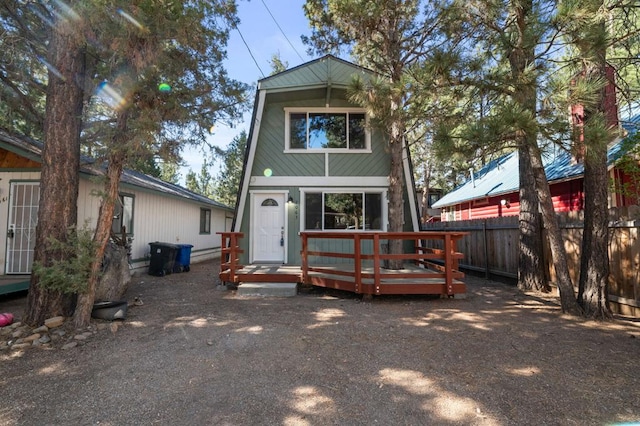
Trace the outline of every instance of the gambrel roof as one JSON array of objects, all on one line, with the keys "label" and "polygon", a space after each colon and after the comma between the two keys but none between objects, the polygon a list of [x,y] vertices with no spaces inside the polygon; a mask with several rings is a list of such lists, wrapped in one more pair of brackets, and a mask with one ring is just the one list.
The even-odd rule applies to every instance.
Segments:
[{"label": "gambrel roof", "polygon": [[265,90],[268,92],[278,91],[307,90],[314,88],[324,88],[331,86],[338,88],[346,89],[352,80],[354,73],[358,74],[365,80],[376,74],[372,71],[341,59],[332,55],[326,55],[322,57],[262,79],[258,81],[259,90]]}]

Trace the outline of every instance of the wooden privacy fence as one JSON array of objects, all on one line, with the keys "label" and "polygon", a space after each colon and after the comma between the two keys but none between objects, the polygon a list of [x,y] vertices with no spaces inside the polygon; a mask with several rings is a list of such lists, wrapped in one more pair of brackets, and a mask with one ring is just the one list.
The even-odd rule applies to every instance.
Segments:
[{"label": "wooden privacy fence", "polygon": [[[459,264],[461,269],[483,273],[486,277],[499,276],[517,279],[518,270],[519,240],[518,216],[473,220],[429,223],[422,228],[429,231],[459,231],[469,233],[458,242],[457,250],[464,254],[464,261]],[[609,252],[610,266],[609,291],[612,311],[623,314],[640,318],[640,242],[639,238],[640,221],[617,221],[611,223],[609,229]],[[582,221],[566,215],[558,215],[559,221],[565,243],[570,273],[574,283],[577,283],[580,266],[580,252],[582,236]],[[545,231],[540,236],[543,241],[545,272],[552,285],[555,280],[555,273]]]}]

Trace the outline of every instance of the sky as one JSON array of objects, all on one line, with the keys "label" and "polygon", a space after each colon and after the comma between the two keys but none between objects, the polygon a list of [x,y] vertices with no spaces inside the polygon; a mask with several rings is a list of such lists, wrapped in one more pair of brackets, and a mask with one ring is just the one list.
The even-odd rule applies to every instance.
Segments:
[{"label": "sky", "polygon": [[[239,30],[232,30],[227,48],[227,56],[225,66],[231,78],[249,84],[254,90],[258,80],[269,75],[271,71],[270,60],[274,54],[279,53],[281,59],[291,68],[314,59],[306,54],[306,47],[302,44],[300,36],[310,34],[307,20],[302,8],[306,0],[238,0]],[[244,129],[248,134],[251,115],[251,110],[245,114],[243,121],[232,129],[220,123],[214,123],[213,132],[208,142],[224,149]],[[198,149],[191,149],[182,154],[187,165],[180,170],[182,185],[189,168],[199,175],[204,160],[203,156]],[[213,176],[217,176],[218,170],[214,167],[210,172]],[[253,93],[248,95],[253,101]]]}]

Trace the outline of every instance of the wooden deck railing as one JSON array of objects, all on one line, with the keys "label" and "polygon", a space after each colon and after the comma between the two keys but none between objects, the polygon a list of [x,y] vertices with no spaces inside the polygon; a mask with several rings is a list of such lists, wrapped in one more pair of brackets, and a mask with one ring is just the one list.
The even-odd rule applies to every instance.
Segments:
[{"label": "wooden deck railing", "polygon": [[[378,232],[346,232],[301,232],[301,269],[291,279],[299,282],[347,290],[362,294],[440,294],[451,295],[466,291],[462,282],[456,280],[464,277],[458,265],[463,255],[456,250],[457,241],[468,233],[462,232],[402,232],[398,233]],[[223,281],[230,282],[249,281],[264,282],[269,279],[284,280],[282,271],[272,277],[264,273],[259,277],[251,276],[252,272],[247,270],[240,264],[239,255],[243,253],[238,242],[245,234],[234,232],[222,232],[222,253],[220,277]],[[391,240],[413,241],[413,251],[392,254],[385,250]],[[388,269],[383,266],[388,262],[395,260],[405,265],[415,266],[398,270]],[[440,248],[428,248],[422,243],[426,240],[438,240]],[[324,243],[310,244],[314,240],[326,240],[331,248],[317,249]],[[330,240],[343,240],[346,244],[335,244]]]},{"label": "wooden deck railing", "polygon": [[[381,232],[300,232],[302,243],[302,282],[309,282],[309,274],[312,272],[329,275],[336,275],[353,277],[356,293],[380,294],[386,292],[383,288],[383,281],[398,290],[400,280],[410,279],[416,281],[427,279],[444,280],[447,295],[454,295],[454,280],[465,276],[459,269],[458,264],[463,255],[456,251],[456,243],[467,233],[463,232],[401,232],[397,233]],[[309,241],[313,239],[334,239],[351,240],[353,244],[353,253],[321,251],[309,250]],[[329,258],[348,259],[353,260],[354,266],[353,271],[349,272],[328,266],[316,265],[310,265],[310,256]],[[415,252],[409,253],[391,254],[383,251],[381,242],[391,240],[410,240],[414,242]],[[423,272],[412,271],[409,276],[406,271],[387,269],[382,267],[385,261],[396,260],[404,262],[409,262],[426,267]],[[441,240],[443,249],[436,249],[423,247],[422,240]],[[368,254],[363,253],[362,241],[372,241],[372,253]],[[362,288],[366,279],[372,280],[371,290]],[[364,267],[363,261],[373,263],[372,272],[367,272],[368,268]]]},{"label": "wooden deck railing", "polygon": [[238,232],[218,232],[217,234],[221,235],[221,257],[220,276],[226,275],[225,276],[229,282],[235,282],[235,276],[237,271],[243,267],[239,262],[239,255],[245,252],[239,247],[239,241],[245,234]]}]

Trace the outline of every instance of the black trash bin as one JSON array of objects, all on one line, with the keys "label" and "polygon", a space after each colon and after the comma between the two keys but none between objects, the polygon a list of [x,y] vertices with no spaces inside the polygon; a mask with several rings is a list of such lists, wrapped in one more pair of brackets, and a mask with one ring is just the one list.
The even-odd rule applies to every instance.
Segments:
[{"label": "black trash bin", "polygon": [[174,268],[174,272],[188,272],[190,269],[190,260],[191,248],[194,246],[190,244],[177,244],[177,248],[178,246],[175,262]]},{"label": "black trash bin", "polygon": [[149,243],[150,247],[150,255],[151,255],[148,274],[150,275],[161,276],[172,273],[174,269],[177,251],[178,251],[178,246],[170,243],[155,242]]}]

